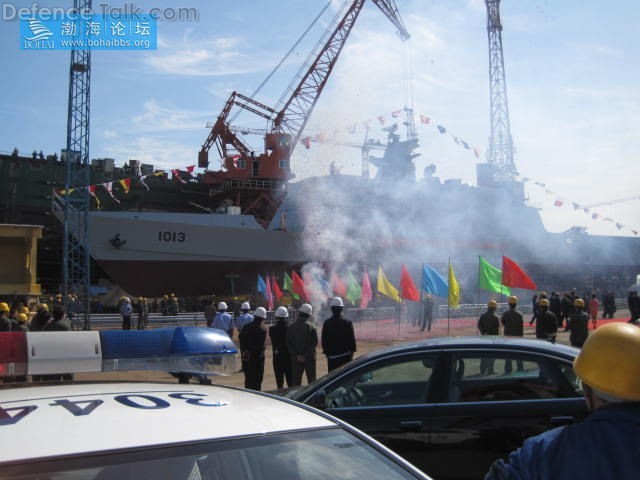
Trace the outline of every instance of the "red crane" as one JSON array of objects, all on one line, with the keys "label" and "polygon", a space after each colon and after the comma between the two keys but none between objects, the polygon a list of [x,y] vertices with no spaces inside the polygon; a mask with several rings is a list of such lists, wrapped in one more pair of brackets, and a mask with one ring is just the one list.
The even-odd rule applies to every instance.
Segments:
[{"label": "red crane", "polygon": [[[209,151],[214,144],[227,169],[243,165],[248,173],[247,177],[274,178],[290,178],[289,159],[338,59],[344,45],[366,0],[353,0],[343,16],[305,73],[280,111],[278,111],[251,98],[236,92],[232,93],[213,126],[199,153],[198,162],[199,167],[208,167],[209,163],[208,159]],[[271,123],[271,131],[265,135],[265,152],[256,158],[251,156],[251,149],[240,140],[230,128],[228,118],[234,106],[249,111],[266,119]],[[409,39],[409,35],[398,13],[394,0],[372,0],[398,29],[399,34],[403,40]],[[257,160],[258,164],[257,169],[253,163]]]}]

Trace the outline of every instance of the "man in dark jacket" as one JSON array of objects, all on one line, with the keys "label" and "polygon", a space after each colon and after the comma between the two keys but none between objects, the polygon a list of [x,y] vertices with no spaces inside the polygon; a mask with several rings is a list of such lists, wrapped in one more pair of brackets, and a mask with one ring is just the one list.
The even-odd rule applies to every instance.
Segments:
[{"label": "man in dark jacket", "polygon": [[640,436],[640,328],[620,321],[602,326],[591,334],[574,363],[574,371],[582,381],[585,400],[591,413],[584,421],[556,428],[526,440],[521,448],[511,453],[507,463],[500,458],[491,467],[484,480],[523,479],[552,479],[557,480],[580,479],[599,479],[636,480],[640,471],[640,456],[632,449],[637,447]]},{"label": "man in dark jacket", "polygon": [[287,328],[286,339],[286,343],[292,362],[292,381],[291,386],[297,386],[301,385],[303,372],[306,372],[307,383],[312,383],[316,378],[316,349],[318,341],[316,328],[310,320],[312,313],[312,305],[305,303],[300,306],[298,313],[298,320]]},{"label": "man in dark jacket", "polygon": [[65,309],[62,305],[55,305],[53,309],[53,319],[49,322],[43,327],[43,331],[71,331],[72,329],[71,321],[67,317]]},{"label": "man in dark jacket", "polygon": [[344,307],[343,300],[339,297],[335,297],[331,299],[330,305],[332,312],[332,316],[324,322],[321,334],[321,341],[323,352],[327,357],[328,369],[329,372],[350,361],[353,359],[353,355],[356,350],[356,343],[353,325],[351,321],[342,317],[342,312]]},{"label": "man in dark jacket", "polygon": [[[480,316],[477,326],[481,335],[499,335],[499,325],[500,321],[495,312],[497,306],[497,302],[493,300],[490,300],[487,305],[487,311]],[[482,357],[480,366],[481,374],[495,374],[494,367],[494,358],[486,358]]]},{"label": "man in dark jacket", "polygon": [[286,380],[287,387],[291,387],[291,358],[286,343],[286,337],[288,326],[288,320],[289,314],[286,307],[282,306],[277,308],[275,313],[276,323],[269,328],[269,336],[271,341],[273,358],[272,361],[277,388],[280,389],[284,388],[284,381]]},{"label": "man in dark jacket", "polygon": [[[518,302],[518,298],[515,296],[510,296],[508,300],[509,309],[502,314],[501,321],[503,328],[503,335],[506,336],[523,337],[523,322],[524,320],[522,314],[516,309]],[[510,373],[512,370],[512,364],[511,359],[505,359],[505,373]],[[519,358],[517,361],[517,367],[518,371],[523,371],[523,361]]]},{"label": "man in dark jacket", "polygon": [[583,346],[588,336],[588,326],[589,316],[584,310],[585,305],[584,300],[577,298],[574,302],[575,311],[568,320],[568,324],[570,332],[570,342],[572,346],[580,348]]},{"label": "man in dark jacket", "polygon": [[242,329],[239,335],[240,346],[243,357],[243,370],[245,377],[245,388],[260,391],[264,375],[265,353],[265,343],[267,334],[267,330],[263,323],[266,318],[267,314],[266,310],[262,307],[257,307],[254,313],[252,322],[245,325]]},{"label": "man in dark jacket", "polygon": [[538,301],[539,307],[539,315],[536,321],[536,338],[546,340],[555,343],[558,327],[558,323],[554,314],[549,311],[549,300],[545,298]]}]

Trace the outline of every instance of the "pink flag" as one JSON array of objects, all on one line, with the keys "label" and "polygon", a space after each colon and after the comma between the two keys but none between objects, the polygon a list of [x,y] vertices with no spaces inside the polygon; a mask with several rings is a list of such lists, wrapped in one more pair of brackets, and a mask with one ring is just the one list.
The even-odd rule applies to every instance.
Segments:
[{"label": "pink flag", "polygon": [[367,269],[367,267],[365,266],[363,275],[361,297],[360,304],[360,308],[366,308],[372,299],[372,293],[370,281]]},{"label": "pink flag", "polygon": [[381,125],[384,125],[385,121],[385,120],[384,116],[381,115],[377,117],[377,118]]},{"label": "pink flag", "polygon": [[273,296],[271,286],[271,280],[268,274],[267,273],[266,280],[266,295],[268,310],[273,310],[274,304],[273,300]]}]

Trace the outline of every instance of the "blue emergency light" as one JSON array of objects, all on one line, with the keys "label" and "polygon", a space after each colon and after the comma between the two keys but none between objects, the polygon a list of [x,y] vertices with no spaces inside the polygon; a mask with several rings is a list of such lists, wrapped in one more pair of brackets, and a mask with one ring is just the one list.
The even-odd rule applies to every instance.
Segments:
[{"label": "blue emergency light", "polygon": [[132,370],[157,370],[169,372],[211,375],[230,375],[236,371],[235,361],[238,350],[226,333],[220,330],[198,327],[169,327],[152,330],[63,332],[0,332],[0,377],[23,375],[35,375]]}]

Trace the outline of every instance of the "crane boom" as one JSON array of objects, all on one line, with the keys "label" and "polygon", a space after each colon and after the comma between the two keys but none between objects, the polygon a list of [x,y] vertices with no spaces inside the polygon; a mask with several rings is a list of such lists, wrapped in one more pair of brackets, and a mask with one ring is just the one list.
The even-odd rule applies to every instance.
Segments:
[{"label": "crane boom", "polygon": [[[289,133],[292,139],[291,146],[293,150],[330,75],[359,14],[366,0],[355,0],[335,29],[301,80],[289,99],[278,113],[274,121],[274,130]],[[409,35],[399,15],[393,0],[372,0],[376,4],[398,29],[400,36],[404,39],[408,39]]]},{"label": "crane boom", "polygon": [[[366,0],[352,0],[351,4],[293,91],[281,110],[277,112],[269,107],[243,95],[233,92],[227,101],[220,115],[211,130],[199,153],[198,162],[199,167],[208,167],[208,151],[215,143],[222,158],[226,158],[232,149],[243,157],[249,157],[251,150],[235,134],[230,128],[227,120],[233,106],[238,106],[269,120],[273,120],[272,133],[265,135],[265,147],[287,157],[278,159],[284,161],[288,168],[289,158],[295,147],[318,99],[331,73],[358,16]],[[398,13],[394,0],[372,0],[397,28],[402,39],[408,39],[409,35]]]}]

